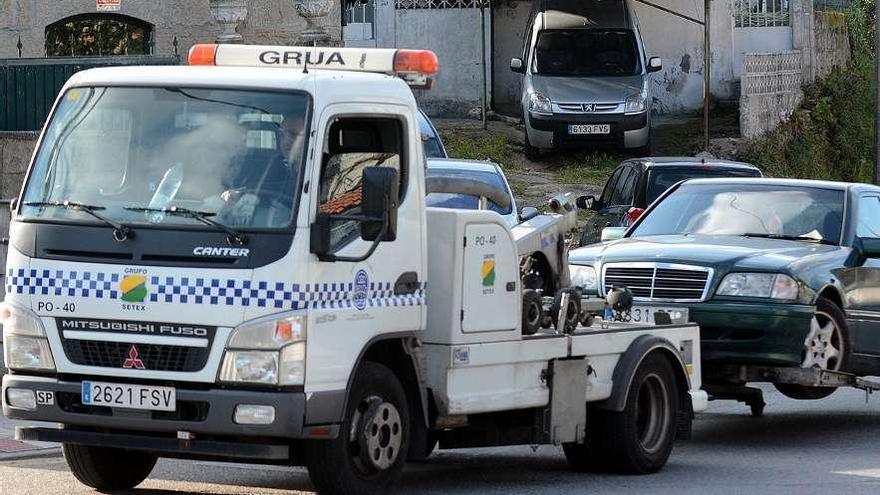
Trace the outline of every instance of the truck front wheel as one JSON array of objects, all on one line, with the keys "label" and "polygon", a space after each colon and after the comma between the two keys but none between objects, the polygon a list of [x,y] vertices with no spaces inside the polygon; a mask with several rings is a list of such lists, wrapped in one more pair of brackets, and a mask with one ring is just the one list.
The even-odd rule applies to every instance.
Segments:
[{"label": "truck front wheel", "polygon": [[62,447],[64,457],[75,478],[84,484],[100,492],[106,493],[131,489],[143,482],[148,476],[157,462],[156,456],[143,452],[111,448],[68,444],[64,443]]},{"label": "truck front wheel", "polygon": [[409,447],[409,413],[405,391],[393,372],[381,364],[366,361],[360,367],[355,377],[350,393],[343,423],[337,439],[311,442],[306,445],[306,462],[311,479],[318,492],[325,495],[348,494],[383,494],[391,492],[400,480]]}]

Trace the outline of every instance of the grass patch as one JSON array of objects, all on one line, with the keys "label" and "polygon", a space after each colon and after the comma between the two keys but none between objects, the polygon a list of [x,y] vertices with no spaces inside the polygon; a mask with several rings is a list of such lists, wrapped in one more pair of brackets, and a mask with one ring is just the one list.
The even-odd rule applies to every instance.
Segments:
[{"label": "grass patch", "polygon": [[591,153],[584,153],[574,157],[571,157],[569,163],[559,168],[559,175],[561,183],[574,184],[589,184],[602,186],[607,180],[613,170],[620,162],[620,157],[613,154],[602,152],[595,152]]},{"label": "grass patch", "polygon": [[477,133],[464,131],[458,132],[445,132],[442,137],[448,153],[451,157],[464,159],[489,160],[504,165],[506,170],[512,160],[512,152],[509,141],[505,135],[500,133],[487,133],[481,130]]},{"label": "grass patch", "polygon": [[847,13],[847,17],[853,53],[850,65],[842,69],[837,69],[805,91],[805,101],[802,110],[772,132],[752,142],[743,155],[743,159],[761,167],[767,176],[821,179],[858,182],[870,182],[873,174],[873,116],[875,101],[873,30],[874,0],[852,3]]}]

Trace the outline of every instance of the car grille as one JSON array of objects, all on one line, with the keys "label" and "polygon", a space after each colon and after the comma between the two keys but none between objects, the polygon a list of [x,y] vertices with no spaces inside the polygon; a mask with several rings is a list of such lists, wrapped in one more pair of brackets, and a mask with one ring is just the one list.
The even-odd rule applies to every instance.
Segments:
[{"label": "car grille", "polygon": [[[557,113],[588,114],[593,113],[610,113],[616,111],[619,105],[616,103],[559,103],[554,105],[557,107],[556,112]],[[593,105],[593,109],[588,111],[585,107],[585,105]]]},{"label": "car grille", "polygon": [[621,266],[608,265],[604,268],[603,277],[603,283],[606,293],[613,287],[626,287],[632,292],[634,297],[643,300],[670,300],[686,302],[697,302],[703,300],[711,277],[711,270],[707,268],[678,265],[650,264],[640,264]]},{"label": "car grille", "polygon": [[154,371],[195,372],[203,369],[207,361],[209,351],[208,347],[192,347],[136,343],[138,344],[100,341],[62,339],[65,353],[70,361],[78,365],[98,367],[121,368],[129,356],[132,345],[136,346],[138,352],[137,356],[143,363],[144,369]]}]

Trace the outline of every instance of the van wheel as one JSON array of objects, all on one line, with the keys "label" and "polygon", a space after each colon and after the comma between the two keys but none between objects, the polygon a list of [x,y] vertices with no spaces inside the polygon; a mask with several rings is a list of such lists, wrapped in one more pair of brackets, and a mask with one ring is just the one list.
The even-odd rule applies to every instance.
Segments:
[{"label": "van wheel", "polygon": [[74,477],[83,484],[103,493],[127,490],[131,489],[143,482],[149,476],[157,461],[157,457],[149,453],[112,448],[87,446],[64,443],[62,449],[64,457]]},{"label": "van wheel", "polygon": [[589,411],[594,417],[590,423],[595,434],[594,445],[567,449],[566,454],[573,468],[599,469],[630,474],[646,474],[658,471],[665,465],[672,450],[676,432],[679,404],[678,386],[672,366],[666,358],[656,353],[645,358],[634,376],[629,388],[624,411]]},{"label": "van wheel", "polygon": [[306,463],[310,477],[318,492],[325,495],[359,494],[376,495],[388,493],[399,483],[409,447],[410,421],[405,391],[394,373],[383,365],[372,362],[364,362],[359,368],[349,395],[343,422],[337,439],[307,442],[305,450]]},{"label": "van wheel", "polygon": [[522,303],[522,335],[533,335],[540,329],[544,314],[543,309],[543,304],[541,296],[534,289],[525,289],[522,293],[523,302]]},{"label": "van wheel", "polygon": [[527,130],[524,130],[524,154],[527,159],[531,161],[539,161],[541,158],[541,153],[539,149],[535,147],[530,143]]},{"label": "van wheel", "polygon": [[[810,329],[804,344],[803,361],[801,366],[805,368],[816,368],[834,371],[843,371],[847,369],[849,353],[848,344],[848,329],[845,317],[841,309],[830,300],[824,297],[818,297],[816,311],[810,323]],[[789,398],[800,400],[815,400],[824,398],[834,393],[836,387],[813,387],[789,384],[774,384],[775,388]]]}]

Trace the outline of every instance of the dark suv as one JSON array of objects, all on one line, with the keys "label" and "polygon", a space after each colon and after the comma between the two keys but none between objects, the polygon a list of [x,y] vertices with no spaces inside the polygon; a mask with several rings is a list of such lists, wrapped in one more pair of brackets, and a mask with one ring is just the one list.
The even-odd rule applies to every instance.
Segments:
[{"label": "dark suv", "polygon": [[627,227],[633,224],[650,204],[655,200],[668,188],[681,181],[694,178],[739,177],[761,177],[762,173],[757,167],[745,163],[723,160],[686,157],[653,157],[633,159],[622,162],[614,171],[604,187],[601,197],[585,196],[578,198],[577,203],[580,208],[597,211],[595,215],[588,221],[581,236],[580,246],[601,242],[601,231],[607,227]]}]

